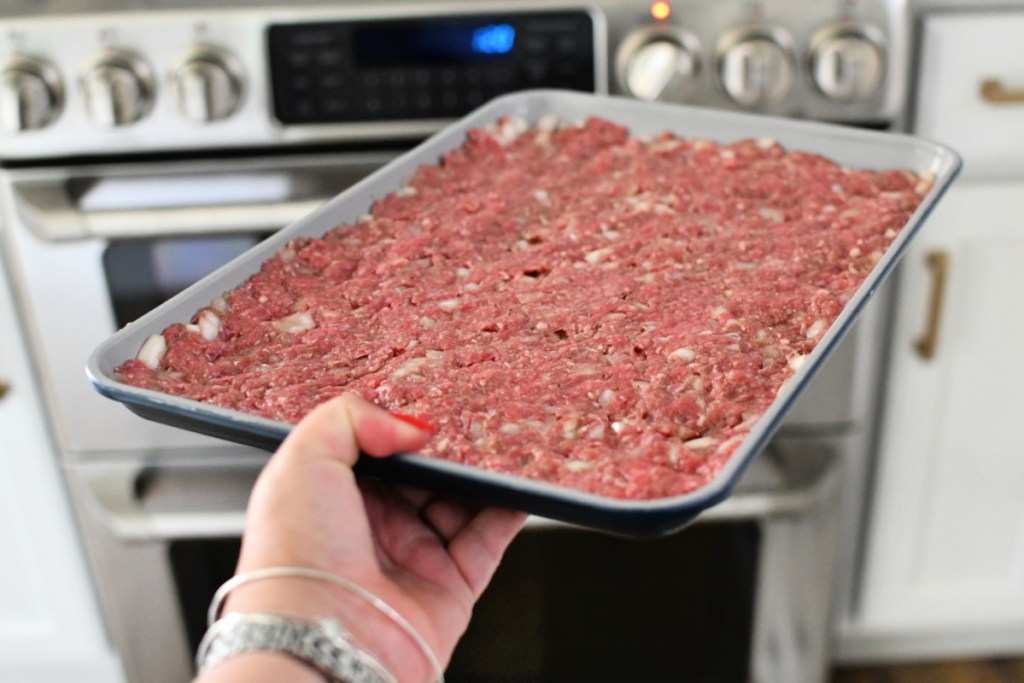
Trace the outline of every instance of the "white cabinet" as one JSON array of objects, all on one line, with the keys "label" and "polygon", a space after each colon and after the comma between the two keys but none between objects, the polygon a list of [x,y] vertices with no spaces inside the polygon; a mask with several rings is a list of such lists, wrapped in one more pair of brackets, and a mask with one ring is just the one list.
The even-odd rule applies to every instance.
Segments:
[{"label": "white cabinet", "polygon": [[123,679],[119,662],[108,643],[54,454],[45,429],[39,399],[14,311],[7,278],[0,260],[0,381],[8,388],[0,400],[0,610],[0,680],[16,683],[120,683]]},{"label": "white cabinet", "polygon": [[[840,639],[841,660],[1024,653],[1024,352],[1020,346],[1024,337],[1024,104],[988,102],[981,97],[981,82],[997,77],[1006,89],[1024,87],[1022,61],[1012,57],[1024,32],[1024,10],[997,15],[942,14],[925,21],[917,133],[949,144],[964,154],[965,173],[942,202],[907,255],[901,269],[892,340],[890,369],[859,613],[845,628]],[[934,332],[934,356],[923,357],[919,342]]]}]

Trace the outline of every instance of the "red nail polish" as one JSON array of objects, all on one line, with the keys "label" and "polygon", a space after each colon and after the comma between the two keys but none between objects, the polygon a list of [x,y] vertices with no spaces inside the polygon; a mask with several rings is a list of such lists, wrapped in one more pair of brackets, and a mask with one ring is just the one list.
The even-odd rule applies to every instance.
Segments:
[{"label": "red nail polish", "polygon": [[418,429],[431,432],[435,431],[434,425],[413,416],[396,412],[390,412],[389,414],[393,417],[402,421]]}]

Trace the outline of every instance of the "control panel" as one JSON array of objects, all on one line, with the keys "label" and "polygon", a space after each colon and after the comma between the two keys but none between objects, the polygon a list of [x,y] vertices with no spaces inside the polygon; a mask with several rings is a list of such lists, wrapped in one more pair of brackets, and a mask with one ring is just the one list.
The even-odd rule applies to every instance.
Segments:
[{"label": "control panel", "polygon": [[498,95],[527,88],[561,88],[594,92],[596,85],[593,17],[586,11],[564,11],[445,16],[390,20],[274,25],[268,30],[268,46],[275,118],[286,125],[298,124],[457,117]]},{"label": "control panel", "polygon": [[555,2],[548,0],[409,0],[375,3],[249,0],[243,6],[197,7],[189,0],[166,0],[113,7],[108,0],[79,0],[51,12],[26,2],[0,19],[0,161],[343,143],[409,144],[501,94],[532,88],[559,88],[699,106],[882,127],[894,126],[906,107],[910,22],[906,0],[838,0],[824,4],[795,0],[598,0]]}]

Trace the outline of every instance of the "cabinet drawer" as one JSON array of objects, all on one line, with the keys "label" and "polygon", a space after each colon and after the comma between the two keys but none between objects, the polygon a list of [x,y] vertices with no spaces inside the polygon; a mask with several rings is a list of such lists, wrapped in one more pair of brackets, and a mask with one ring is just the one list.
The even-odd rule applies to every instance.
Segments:
[{"label": "cabinet drawer", "polygon": [[957,13],[927,15],[923,21],[914,127],[917,134],[949,144],[964,156],[964,175],[993,175],[1024,174],[1024,8],[1015,10],[965,14]]}]

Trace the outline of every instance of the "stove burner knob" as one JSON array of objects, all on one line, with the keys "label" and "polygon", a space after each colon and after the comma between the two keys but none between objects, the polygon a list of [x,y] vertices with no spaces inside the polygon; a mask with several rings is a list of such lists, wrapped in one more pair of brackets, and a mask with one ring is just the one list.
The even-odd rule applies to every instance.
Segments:
[{"label": "stove burner knob", "polygon": [[643,100],[682,101],[693,92],[698,84],[702,68],[700,44],[696,37],[690,33],[675,27],[656,26],[638,29],[627,36],[620,45],[616,57],[617,78],[621,88],[628,94]]},{"label": "stove burner knob", "polygon": [[205,123],[225,119],[235,112],[242,100],[243,82],[241,65],[228,52],[211,46],[197,46],[182,56],[172,70],[171,81],[178,107],[183,116],[193,121]]},{"label": "stove burner knob", "polygon": [[883,37],[880,30],[871,25],[848,22],[839,22],[822,27],[812,37],[810,47],[810,68],[813,81],[824,95],[837,102],[848,102],[867,98],[874,94],[881,84],[884,68],[882,49]]},{"label": "stove burner knob", "polygon": [[141,58],[130,52],[118,50],[107,50],[96,57],[85,69],[80,81],[87,111],[91,119],[100,126],[111,128],[132,124],[145,116],[152,106],[154,97],[154,83],[151,70]]},{"label": "stove burner knob", "polygon": [[62,106],[63,92],[59,76],[54,68],[42,60],[19,55],[7,60],[0,68],[0,130],[4,133],[16,133],[43,128],[55,119]]},{"label": "stove burner knob", "polygon": [[775,103],[785,97],[792,85],[794,68],[793,50],[787,34],[778,29],[758,25],[739,28],[723,34],[718,43],[717,56],[719,75],[722,86],[728,95],[738,104],[745,107],[761,107]]}]

